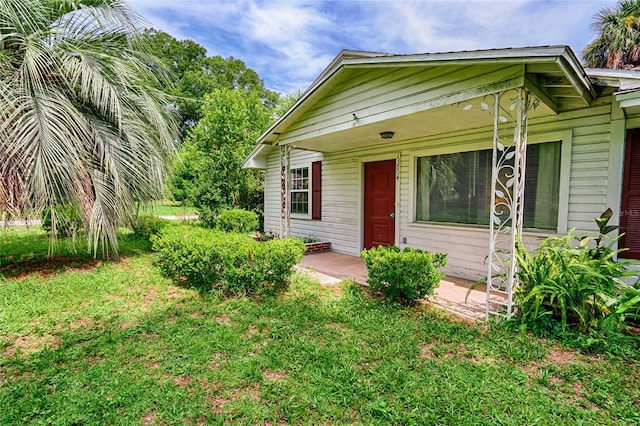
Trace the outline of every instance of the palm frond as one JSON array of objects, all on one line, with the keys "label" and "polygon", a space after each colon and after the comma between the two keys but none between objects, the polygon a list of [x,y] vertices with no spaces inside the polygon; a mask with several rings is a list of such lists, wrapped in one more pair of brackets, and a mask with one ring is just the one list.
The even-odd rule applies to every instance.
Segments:
[{"label": "palm frond", "polygon": [[166,77],[162,67],[147,65],[152,61],[139,36],[143,19],[120,0],[54,1],[22,0],[0,0],[0,156],[0,209],[13,215],[41,210],[47,206],[72,205],[84,213],[91,249],[95,253],[117,253],[116,229],[130,220],[136,201],[148,201],[161,196],[168,167],[175,151],[176,120],[163,93],[150,89],[158,80]]}]

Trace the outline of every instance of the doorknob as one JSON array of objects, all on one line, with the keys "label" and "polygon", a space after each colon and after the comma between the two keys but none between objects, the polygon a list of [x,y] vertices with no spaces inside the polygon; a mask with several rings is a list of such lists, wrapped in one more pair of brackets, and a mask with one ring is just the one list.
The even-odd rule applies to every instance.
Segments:
[{"label": "doorknob", "polygon": [[389,215],[389,217],[394,218],[395,218],[395,212],[391,212]]}]

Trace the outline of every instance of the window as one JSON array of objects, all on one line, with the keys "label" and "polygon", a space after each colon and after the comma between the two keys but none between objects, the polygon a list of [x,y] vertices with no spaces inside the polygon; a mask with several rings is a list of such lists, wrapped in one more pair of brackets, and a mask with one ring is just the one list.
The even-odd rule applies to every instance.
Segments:
[{"label": "window", "polygon": [[322,185],[321,181],[322,171],[322,161],[313,161],[309,167],[299,167],[290,169],[290,213],[301,218],[309,218],[313,220],[321,220],[321,195]]},{"label": "window", "polygon": [[[425,221],[485,225],[489,225],[492,160],[492,150],[484,150],[423,157],[417,158],[417,178],[416,221]],[[553,142],[527,146],[527,156],[525,182],[525,206],[523,224],[525,228],[557,229],[558,216],[561,142]],[[501,176],[506,180],[508,176]]]},{"label": "window", "polygon": [[292,214],[309,215],[309,167],[303,167],[299,168],[293,168],[290,172],[290,211]]}]

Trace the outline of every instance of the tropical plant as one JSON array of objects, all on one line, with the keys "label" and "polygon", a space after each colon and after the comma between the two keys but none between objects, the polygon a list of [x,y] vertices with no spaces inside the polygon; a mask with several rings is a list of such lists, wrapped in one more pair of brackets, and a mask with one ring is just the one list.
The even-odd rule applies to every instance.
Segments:
[{"label": "tropical plant", "polygon": [[599,230],[596,237],[576,237],[574,229],[564,236],[546,238],[532,255],[520,241],[517,245],[518,278],[521,284],[516,289],[515,297],[521,312],[522,325],[533,325],[550,320],[559,321],[562,331],[572,326],[585,333],[592,329],[597,329],[608,332],[620,330],[625,327],[625,320],[636,316],[640,305],[639,289],[626,281],[634,277],[634,272],[628,269],[629,263],[615,258],[623,250],[614,248],[620,237],[611,238],[607,235],[617,230],[617,226],[607,225],[613,214],[609,208],[595,220]]},{"label": "tropical plant", "polygon": [[620,0],[615,8],[607,7],[601,9],[594,19],[593,28],[598,37],[583,50],[583,57],[590,67],[618,69],[628,66],[635,66],[640,64],[640,0]]},{"label": "tropical plant", "polygon": [[123,0],[0,0],[0,210],[12,216],[22,216],[49,208],[55,221],[57,210],[71,206],[80,212],[87,231],[89,248],[96,255],[101,249],[104,256],[118,252],[116,231],[118,226],[130,223],[138,203],[161,198],[168,165],[173,155],[176,126],[165,95],[154,88],[165,76],[147,49],[139,30],[144,22]]}]

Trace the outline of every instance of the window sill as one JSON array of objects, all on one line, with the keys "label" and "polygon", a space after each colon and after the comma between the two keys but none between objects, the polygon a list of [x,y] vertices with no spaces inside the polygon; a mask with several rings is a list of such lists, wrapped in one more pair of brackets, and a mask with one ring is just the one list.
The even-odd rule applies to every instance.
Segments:
[{"label": "window sill", "polygon": [[[466,231],[488,233],[489,228],[488,225],[483,225],[463,224],[448,222],[414,222],[407,225],[410,227],[432,229],[444,229]],[[551,236],[558,235],[556,231],[540,229],[529,228],[523,230],[523,235],[528,237],[545,238]]]}]

